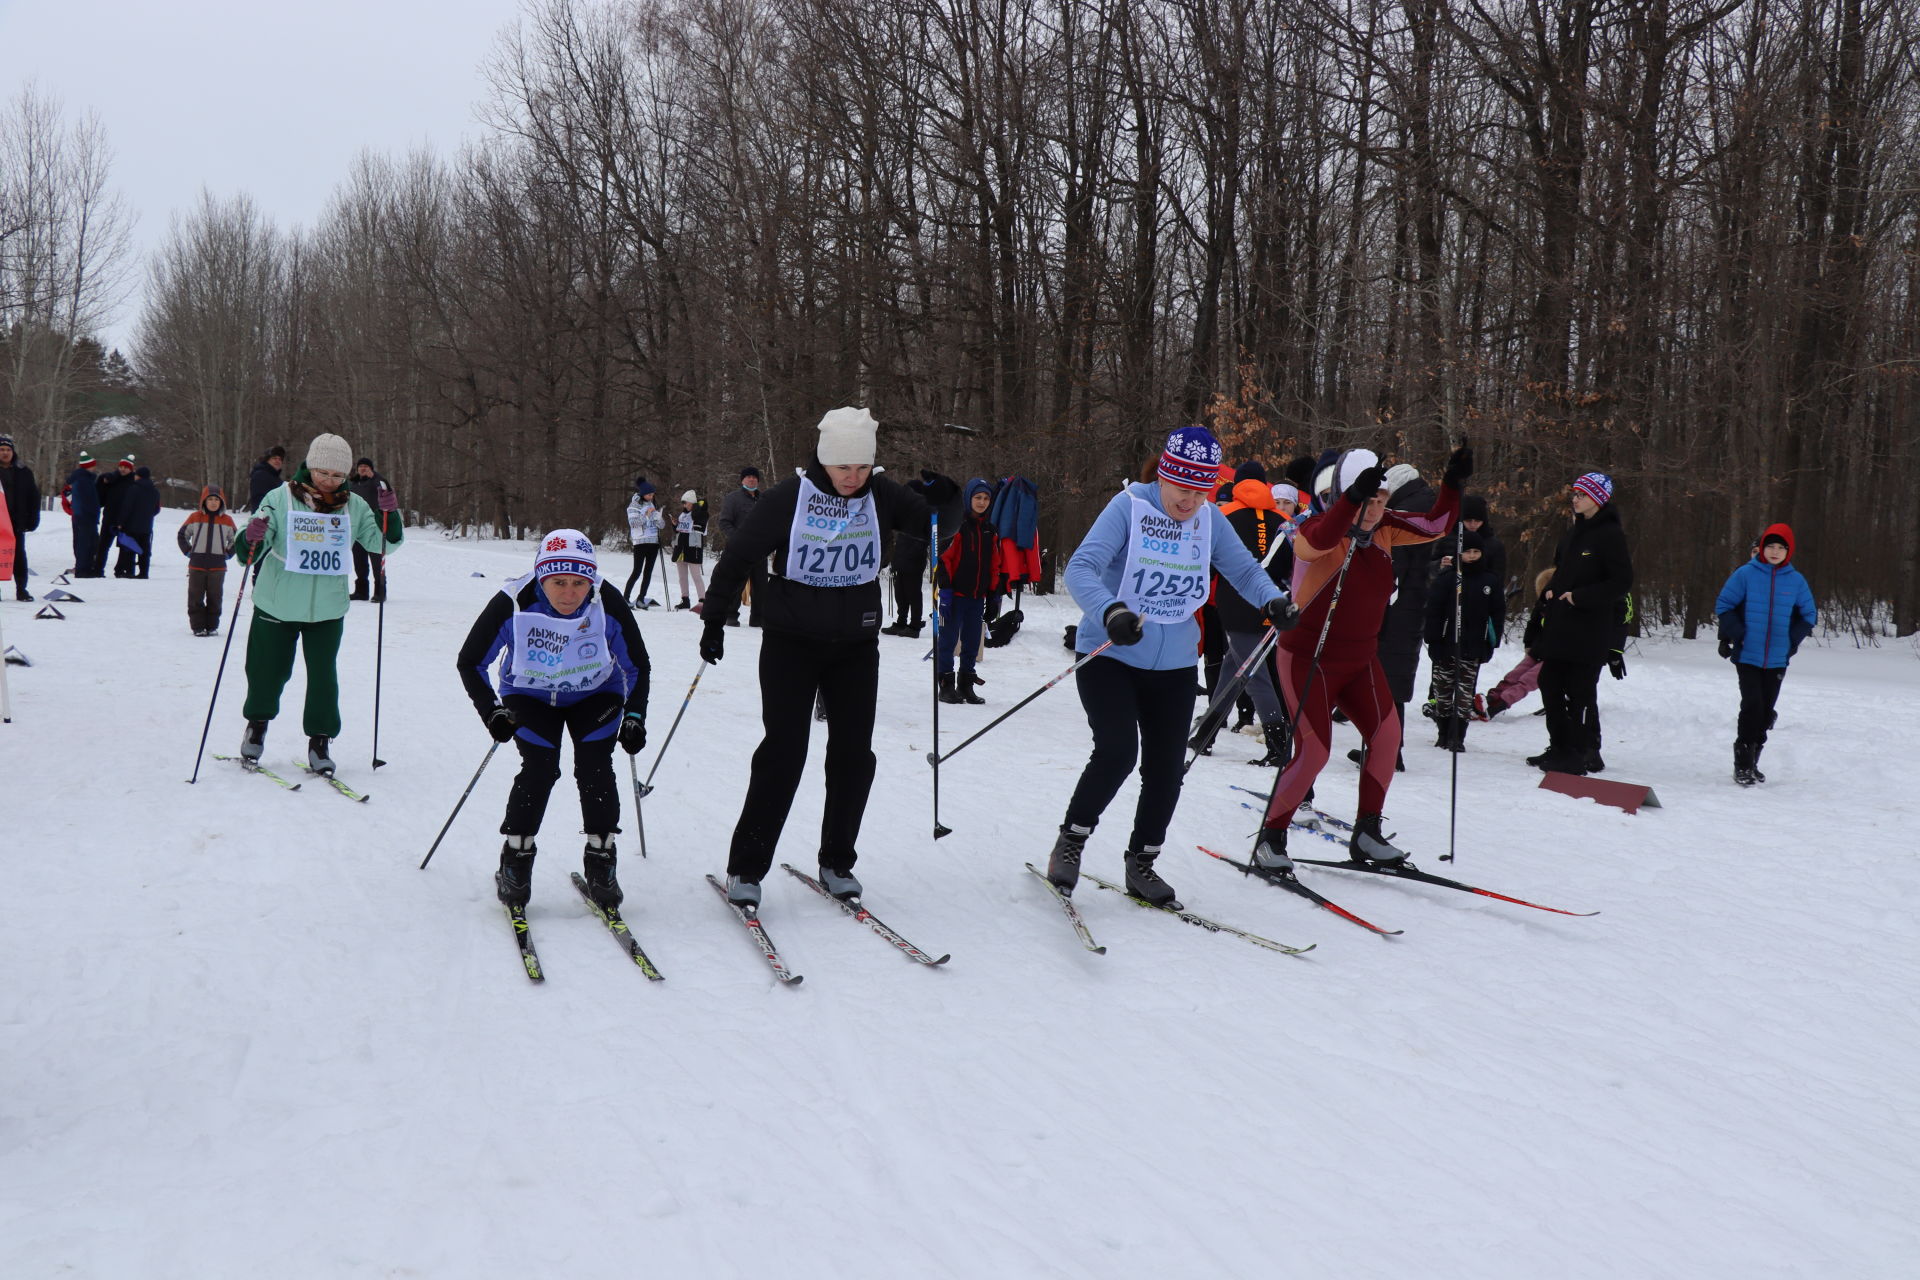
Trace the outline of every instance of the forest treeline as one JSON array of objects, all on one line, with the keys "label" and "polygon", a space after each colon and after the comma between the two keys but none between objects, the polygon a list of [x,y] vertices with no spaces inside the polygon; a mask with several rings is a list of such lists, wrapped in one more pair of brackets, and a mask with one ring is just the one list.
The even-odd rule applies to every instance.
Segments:
[{"label": "forest treeline", "polygon": [[863,402],[883,421],[882,461],[895,468],[1028,474],[1041,485],[1044,544],[1064,550],[1172,424],[1207,420],[1242,458],[1365,443],[1435,473],[1451,441],[1468,436],[1518,570],[1543,563],[1566,516],[1564,485],[1589,468],[1612,472],[1634,547],[1642,619],[1695,626],[1763,523],[1787,519],[1833,619],[1920,628],[1915,379],[1920,361],[1920,26],[1903,0],[545,0],[532,6],[486,69],[485,138],[457,155],[365,156],[314,228],[279,229],[243,196],[205,199],[154,259],[133,359],[152,425],[215,474],[236,480],[265,445],[337,430],[381,463],[418,515],[503,532],[560,523],[610,531],[633,473],[718,493],[745,463],[785,469],[801,461],[823,409]]}]

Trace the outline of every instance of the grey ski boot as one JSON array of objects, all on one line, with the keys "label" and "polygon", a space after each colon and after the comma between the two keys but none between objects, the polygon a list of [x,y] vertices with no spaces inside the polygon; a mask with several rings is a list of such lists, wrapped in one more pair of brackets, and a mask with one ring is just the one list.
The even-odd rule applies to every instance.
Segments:
[{"label": "grey ski boot", "polygon": [[1128,850],[1124,856],[1125,884],[1128,893],[1154,906],[1180,909],[1174,890],[1154,869],[1153,865],[1161,851],[1160,847],[1150,847],[1137,850]]},{"label": "grey ski boot", "polygon": [[1070,824],[1062,824],[1049,858],[1047,877],[1062,893],[1070,894],[1077,885],[1083,851],[1092,829]]},{"label": "grey ski boot", "polygon": [[1382,814],[1361,812],[1357,815],[1348,847],[1350,858],[1356,862],[1390,866],[1405,863],[1408,855],[1405,851],[1393,846],[1381,832]]}]

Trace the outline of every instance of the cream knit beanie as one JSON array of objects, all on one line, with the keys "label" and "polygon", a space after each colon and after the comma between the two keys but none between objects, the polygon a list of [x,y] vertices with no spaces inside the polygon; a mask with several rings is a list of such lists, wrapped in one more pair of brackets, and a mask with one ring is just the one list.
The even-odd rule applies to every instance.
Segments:
[{"label": "cream knit beanie", "polygon": [[353,470],[354,464],[353,454],[347,442],[337,434],[323,433],[314,438],[306,452],[306,464],[309,470],[319,469],[348,474]]},{"label": "cream knit beanie", "polygon": [[817,457],[822,465],[871,465],[875,459],[876,450],[877,422],[866,408],[843,407],[827,412],[820,421]]}]

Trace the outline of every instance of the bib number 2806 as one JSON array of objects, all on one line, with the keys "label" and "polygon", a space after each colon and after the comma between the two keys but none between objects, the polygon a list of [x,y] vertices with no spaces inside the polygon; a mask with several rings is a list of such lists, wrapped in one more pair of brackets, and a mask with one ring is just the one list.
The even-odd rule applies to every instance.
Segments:
[{"label": "bib number 2806", "polygon": [[298,552],[298,566],[300,571],[310,573],[341,573],[345,569],[341,551],[300,548]]}]

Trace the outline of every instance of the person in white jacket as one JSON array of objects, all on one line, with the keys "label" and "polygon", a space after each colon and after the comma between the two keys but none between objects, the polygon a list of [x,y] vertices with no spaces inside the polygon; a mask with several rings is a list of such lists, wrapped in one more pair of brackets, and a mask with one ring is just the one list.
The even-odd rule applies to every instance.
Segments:
[{"label": "person in white jacket", "polygon": [[[633,566],[622,594],[632,607],[644,609],[656,606],[659,602],[646,598],[659,552],[659,540],[666,521],[654,502],[655,487],[642,475],[635,478],[634,491],[627,507],[627,518],[634,557]],[[636,580],[640,583],[639,595],[633,594]]]}]

